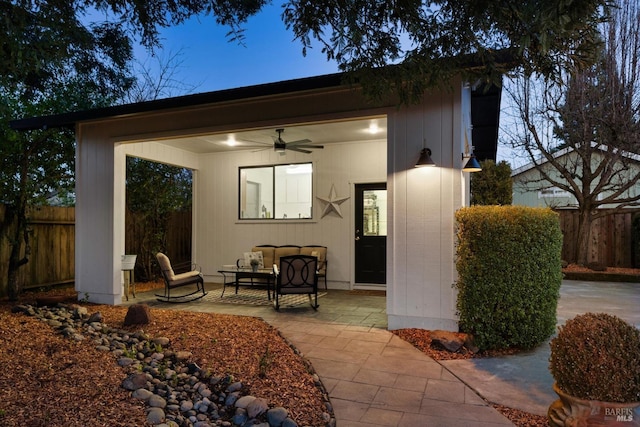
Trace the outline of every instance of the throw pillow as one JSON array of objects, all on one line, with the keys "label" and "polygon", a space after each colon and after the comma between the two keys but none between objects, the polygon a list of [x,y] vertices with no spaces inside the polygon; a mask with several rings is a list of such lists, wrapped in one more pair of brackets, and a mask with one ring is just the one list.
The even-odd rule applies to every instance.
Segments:
[{"label": "throw pillow", "polygon": [[260,250],[255,252],[245,252],[244,255],[244,266],[246,267],[250,267],[251,265],[251,260],[254,259],[258,261],[258,268],[264,268],[264,265],[263,254]]}]

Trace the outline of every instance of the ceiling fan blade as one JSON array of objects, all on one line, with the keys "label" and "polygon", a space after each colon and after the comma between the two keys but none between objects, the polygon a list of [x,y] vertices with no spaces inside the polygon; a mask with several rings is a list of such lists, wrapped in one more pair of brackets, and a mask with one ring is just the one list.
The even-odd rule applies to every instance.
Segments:
[{"label": "ceiling fan blade", "polygon": [[251,151],[253,152],[256,152],[268,150],[272,149],[272,146],[268,146],[264,147],[260,146],[261,147],[249,147],[251,148],[255,148]]},{"label": "ceiling fan blade", "polygon": [[300,148],[317,149],[322,149],[325,147],[322,145],[308,145],[304,144],[306,145],[298,145],[295,147]]},{"label": "ceiling fan blade", "polygon": [[256,145],[271,145],[271,143],[269,142],[265,142],[251,139],[245,138],[241,138],[243,139],[238,139],[237,142],[242,143],[248,143]]},{"label": "ceiling fan blade", "polygon": [[255,151],[259,151],[263,149],[267,149],[272,148],[273,145],[270,143],[265,143],[260,141],[256,141],[248,139],[238,139],[234,145],[222,144],[231,149],[240,150],[245,150],[252,149]]},{"label": "ceiling fan blade", "polygon": [[290,141],[292,142],[287,142],[287,145],[295,145],[308,144],[312,142],[311,140],[307,139],[300,139],[302,140]]},{"label": "ceiling fan blade", "polygon": [[291,147],[290,147],[287,145],[286,149],[293,151],[299,152],[307,154],[311,154],[312,152],[313,151],[306,150],[300,147],[295,147],[297,146]]}]

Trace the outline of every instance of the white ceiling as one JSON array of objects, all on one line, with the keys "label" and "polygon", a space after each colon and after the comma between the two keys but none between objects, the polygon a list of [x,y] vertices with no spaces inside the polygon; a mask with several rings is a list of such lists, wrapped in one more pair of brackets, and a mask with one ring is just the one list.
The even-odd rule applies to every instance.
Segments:
[{"label": "white ceiling", "polygon": [[[375,139],[386,138],[386,117],[375,116],[356,120],[349,120],[313,123],[300,125],[280,126],[244,131],[219,133],[164,140],[158,142],[200,154],[238,150],[273,149],[273,138],[278,136],[276,129],[284,129],[280,137],[286,142],[291,142],[303,139],[309,139],[313,145],[323,145],[335,143],[355,142]],[[230,137],[236,141],[236,145],[232,146],[228,144]]]}]

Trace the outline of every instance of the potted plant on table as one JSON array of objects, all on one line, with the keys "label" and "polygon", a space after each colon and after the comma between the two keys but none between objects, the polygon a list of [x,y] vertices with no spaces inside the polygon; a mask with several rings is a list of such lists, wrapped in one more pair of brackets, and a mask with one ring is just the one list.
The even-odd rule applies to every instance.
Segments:
[{"label": "potted plant on table", "polygon": [[258,269],[259,265],[259,261],[258,259],[252,258],[250,261],[250,265],[252,269],[253,272],[256,272]]},{"label": "potted plant on table", "polygon": [[640,330],[617,317],[602,313],[586,313],[569,320],[561,327],[557,336],[551,342],[550,370],[555,380],[554,389],[560,398],[549,407],[548,414],[550,426],[640,426]]}]

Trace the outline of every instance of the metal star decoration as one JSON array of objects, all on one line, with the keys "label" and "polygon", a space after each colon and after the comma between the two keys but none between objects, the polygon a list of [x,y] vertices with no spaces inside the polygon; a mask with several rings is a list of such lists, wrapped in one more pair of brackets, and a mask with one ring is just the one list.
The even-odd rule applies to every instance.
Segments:
[{"label": "metal star decoration", "polygon": [[322,218],[331,212],[335,212],[338,216],[342,218],[342,213],[340,207],[341,204],[351,197],[338,197],[335,189],[335,185],[332,184],[328,197],[321,197],[317,196],[318,199],[323,202],[326,203],[321,216]]}]

